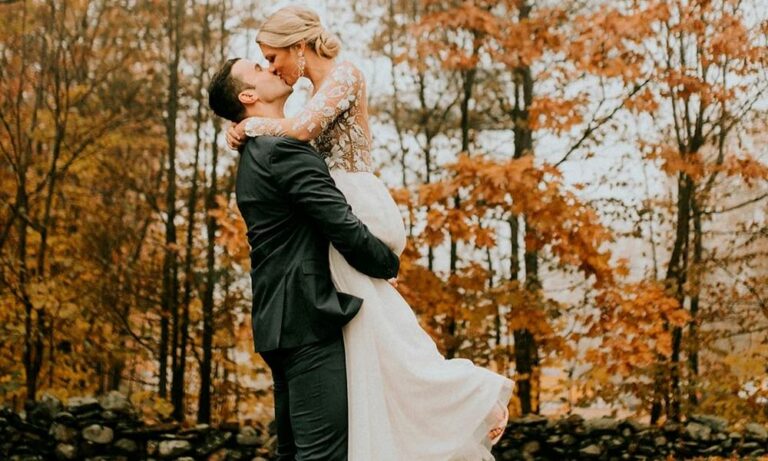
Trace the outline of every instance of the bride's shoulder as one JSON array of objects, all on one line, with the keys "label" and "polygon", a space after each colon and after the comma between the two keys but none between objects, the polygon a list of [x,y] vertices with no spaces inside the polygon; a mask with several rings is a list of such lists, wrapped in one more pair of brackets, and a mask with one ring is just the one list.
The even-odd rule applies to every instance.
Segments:
[{"label": "bride's shoulder", "polygon": [[361,70],[350,61],[342,61],[336,64],[332,72],[335,80],[349,84],[360,84],[364,83],[364,78]]}]

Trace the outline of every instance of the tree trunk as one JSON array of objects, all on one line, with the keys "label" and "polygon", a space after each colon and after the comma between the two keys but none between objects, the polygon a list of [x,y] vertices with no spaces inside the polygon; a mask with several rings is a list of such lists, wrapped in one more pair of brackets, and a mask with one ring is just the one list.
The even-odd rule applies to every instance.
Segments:
[{"label": "tree trunk", "polygon": [[[668,290],[675,298],[680,306],[684,306],[685,298],[685,285],[687,278],[691,211],[690,210],[691,200],[694,184],[689,175],[682,172],[678,174],[678,182],[676,232],[665,281]],[[666,371],[663,364],[659,364],[659,369],[656,375],[654,398],[651,409],[651,422],[656,423],[662,414],[662,410],[666,409],[667,418],[678,422],[680,418],[680,372],[679,367],[682,330],[678,327],[671,327],[672,341],[672,352]]]},{"label": "tree trunk", "polygon": [[[24,93],[20,87],[16,93],[15,108],[15,114],[17,114],[16,131],[18,154],[16,202],[16,208],[21,218],[18,222],[18,233],[19,243],[17,256],[19,271],[18,292],[25,311],[23,361],[27,399],[35,401],[37,389],[39,372],[42,366],[43,344],[44,310],[34,308],[28,292],[28,284],[31,278],[27,260],[28,256],[29,199],[27,191],[27,172],[29,167],[30,157],[34,147],[32,139],[23,134],[22,119],[22,106]],[[31,121],[31,127],[37,127],[38,113],[42,106],[44,93],[43,79],[39,78],[35,93],[35,100]],[[22,22],[23,26],[22,35],[26,35],[27,17],[27,5],[25,2],[22,12],[23,17]],[[40,40],[41,61],[47,56],[47,40]],[[26,40],[22,48],[21,59],[25,66],[29,59],[27,53],[28,49]]]},{"label": "tree trunk", "polygon": [[186,251],[184,267],[184,280],[181,322],[179,329],[181,337],[177,352],[178,360],[173,370],[173,378],[171,394],[171,400],[174,407],[173,417],[178,421],[184,421],[184,386],[186,367],[186,350],[189,337],[190,308],[192,288],[192,281],[194,277],[192,266],[194,243],[195,219],[198,197],[198,174],[200,153],[202,141],[203,106],[205,102],[203,94],[205,76],[207,65],[207,52],[210,38],[209,29],[209,1],[206,1],[203,20],[203,30],[201,44],[201,61],[198,74],[197,101],[197,109],[195,119],[195,155],[193,166],[191,189],[188,204],[188,220],[186,240]]},{"label": "tree trunk", "polygon": [[[516,394],[521,403],[522,414],[539,413],[539,401],[538,368],[539,364],[538,343],[529,329],[521,329],[514,332],[515,348]],[[533,134],[529,122],[529,111],[533,97],[533,80],[530,66],[520,65],[513,69],[515,88],[515,104],[512,115],[514,121],[513,128],[515,147],[514,158],[521,158],[527,155],[534,155],[533,144]],[[538,273],[538,251],[525,247],[523,258],[525,265],[525,289],[537,295],[541,288]],[[513,279],[517,279],[519,268],[520,248],[518,243],[521,229],[517,216],[513,216],[510,222],[512,246],[510,268],[513,272]],[[524,0],[519,6],[519,21],[527,20],[532,7]],[[522,216],[526,237],[534,231],[527,224],[526,217]],[[525,237],[524,242],[530,241]]]},{"label": "tree trunk", "polygon": [[[178,264],[176,250],[177,239],[175,223],[176,211],[176,167],[175,163],[176,153],[176,125],[178,112],[179,74],[179,65],[181,53],[181,35],[184,7],[184,0],[168,0],[168,31],[169,43],[173,53],[169,65],[169,81],[168,90],[166,128],[168,151],[167,188],[166,201],[167,214],[166,221],[166,246],[164,256],[162,290],[161,334],[159,356],[159,393],[161,397],[167,397],[168,360],[169,350],[169,336],[172,321],[174,330],[174,338],[178,319]],[[174,364],[177,359],[173,353]]]},{"label": "tree trunk", "polygon": [[689,325],[688,344],[688,357],[689,375],[688,400],[692,408],[698,407],[698,399],[697,388],[699,369],[698,350],[699,352],[698,323],[699,303],[700,297],[703,257],[702,231],[701,220],[701,210],[698,203],[695,191],[692,194],[691,207],[693,218],[693,251],[691,267],[693,271],[691,275],[692,285],[691,289],[690,310],[691,320]]},{"label": "tree trunk", "polygon": [[219,123],[215,121],[214,142],[212,148],[211,181],[205,202],[206,216],[207,242],[206,265],[206,275],[205,290],[202,303],[203,315],[203,323],[202,342],[203,358],[200,367],[200,380],[201,386],[198,413],[198,423],[209,423],[211,414],[211,401],[210,396],[212,361],[212,343],[214,323],[214,292],[216,283],[215,262],[215,245],[216,223],[210,213],[215,207],[215,199],[217,192],[217,171],[216,166],[218,159],[218,148],[215,142],[220,131]]},{"label": "tree trunk", "polygon": [[[203,298],[203,324],[202,341],[203,356],[200,365],[200,393],[198,401],[198,423],[209,423],[211,418],[212,349],[214,321],[214,292],[216,283],[215,264],[215,246],[216,222],[209,212],[215,208],[215,198],[217,194],[218,137],[221,131],[220,119],[214,118],[213,122],[214,130],[212,139],[211,178],[205,201],[207,238],[206,273],[205,291]],[[225,1],[220,5],[219,28],[220,34],[219,41],[219,57],[224,58],[226,51],[225,43],[227,33],[226,22],[228,9]]]},{"label": "tree trunk", "polygon": [[[433,133],[429,125],[429,110],[426,99],[426,86],[423,73],[420,69],[418,72],[419,98],[421,111],[421,126],[424,132],[425,138],[425,142],[423,150],[425,166],[425,184],[430,184],[433,171],[431,150]],[[427,266],[430,271],[434,271],[434,247],[429,243],[427,243]],[[427,206],[426,212],[428,216],[431,207]]]}]

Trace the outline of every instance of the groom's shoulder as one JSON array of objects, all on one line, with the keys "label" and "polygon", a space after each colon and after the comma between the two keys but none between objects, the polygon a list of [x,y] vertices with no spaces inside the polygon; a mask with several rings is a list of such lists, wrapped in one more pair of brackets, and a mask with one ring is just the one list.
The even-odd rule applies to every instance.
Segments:
[{"label": "groom's shoulder", "polygon": [[297,168],[326,169],[324,160],[310,144],[306,142],[287,137],[265,136],[257,136],[247,141],[243,155],[249,157],[246,162],[257,164],[276,175],[285,170],[293,170]]},{"label": "groom's shoulder", "polygon": [[319,153],[307,142],[288,137],[270,137],[271,146],[269,156],[270,160],[273,164],[277,162],[281,163],[284,161],[291,165],[297,162],[302,164],[307,163],[313,164],[318,163],[324,163]]},{"label": "groom's shoulder", "polygon": [[270,157],[277,152],[286,153],[311,153],[317,155],[316,151],[309,143],[288,137],[262,135],[249,139],[245,145],[245,149],[255,155],[263,155]]},{"label": "groom's shoulder", "polygon": [[262,156],[267,158],[274,150],[276,145],[281,138],[273,136],[256,136],[258,137],[249,138],[244,147],[244,152],[249,153],[252,157],[257,158]]}]

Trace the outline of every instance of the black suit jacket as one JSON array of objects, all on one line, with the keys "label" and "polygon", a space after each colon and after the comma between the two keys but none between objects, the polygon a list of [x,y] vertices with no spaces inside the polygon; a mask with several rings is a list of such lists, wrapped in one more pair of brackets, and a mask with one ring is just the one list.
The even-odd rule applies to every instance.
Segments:
[{"label": "black suit jacket", "polygon": [[331,280],[328,257],[329,242],[333,244],[352,266],[366,275],[377,278],[391,278],[397,275],[400,260],[386,245],[370,233],[364,224],[354,216],[342,193],[337,189],[324,161],[309,144],[289,138],[261,136],[248,140],[241,154],[237,172],[236,189],[237,204],[248,229],[247,234],[250,247],[252,290],[253,296],[252,319],[255,348],[258,352],[294,347],[318,341],[338,332],[359,310],[362,300],[336,291]]}]

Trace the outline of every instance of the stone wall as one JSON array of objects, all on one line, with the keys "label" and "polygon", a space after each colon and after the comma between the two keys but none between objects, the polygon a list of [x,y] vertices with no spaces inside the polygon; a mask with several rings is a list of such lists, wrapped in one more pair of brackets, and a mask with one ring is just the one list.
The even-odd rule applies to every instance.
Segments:
[{"label": "stone wall", "polygon": [[105,461],[168,460],[188,461],[199,460],[265,461],[269,459],[275,439],[268,434],[261,433],[254,428],[231,425],[215,428],[203,425],[183,429],[178,423],[147,425],[142,423],[138,412],[122,394],[114,392],[98,398],[72,398],[64,405],[56,399],[48,397],[27,405],[24,418],[5,408],[0,408],[0,460],[25,461],[69,460]]},{"label": "stone wall", "polygon": [[[66,405],[50,397],[28,404],[23,417],[0,407],[0,460],[23,461],[68,460],[111,461],[153,460],[262,461],[273,459],[274,436],[251,427],[234,425],[212,428],[206,425],[184,428],[174,422],[147,426],[141,422],[138,412],[123,395],[114,392],[98,398],[71,398]],[[754,423],[748,424],[738,431],[731,430],[727,421],[713,416],[695,416],[682,424],[668,424],[662,427],[649,427],[630,420],[603,418],[585,420],[576,414],[565,418],[555,419],[532,416],[511,421],[504,436],[493,452],[498,460],[662,460],[671,455],[676,459],[686,459],[716,457],[756,458],[768,453],[768,432],[764,426]]]},{"label": "stone wall", "polygon": [[768,432],[764,426],[753,423],[745,425],[742,431],[730,431],[728,422],[721,418],[703,415],[693,416],[683,424],[669,423],[660,428],[647,426],[631,420],[619,420],[611,418],[601,418],[586,420],[576,414],[562,419],[554,419],[532,416],[511,421],[503,438],[495,448],[496,459],[501,461],[516,460],[662,460],[671,455],[676,459],[686,459],[735,456],[739,459],[756,458],[768,453]]}]

